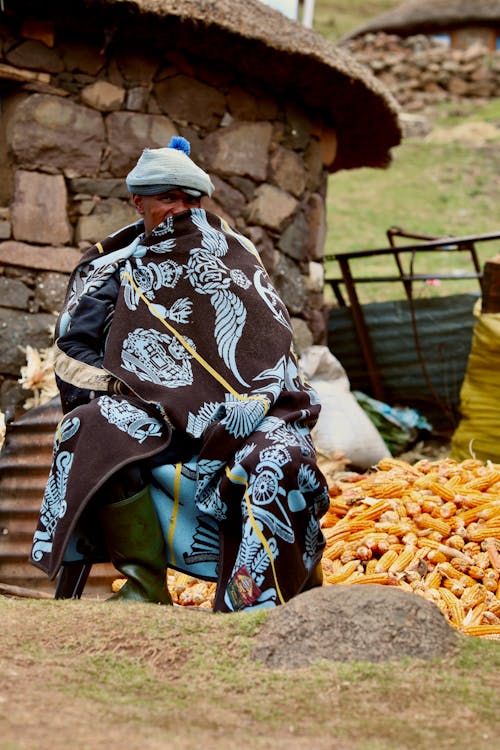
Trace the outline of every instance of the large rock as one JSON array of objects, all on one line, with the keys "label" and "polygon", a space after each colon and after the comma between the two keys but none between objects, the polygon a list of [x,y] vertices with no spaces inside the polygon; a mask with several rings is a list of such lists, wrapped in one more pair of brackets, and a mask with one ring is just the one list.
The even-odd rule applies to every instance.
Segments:
[{"label": "large rock", "polygon": [[126,53],[117,55],[116,60],[119,70],[125,80],[130,84],[142,86],[151,84],[158,68],[158,56],[150,57],[145,55],[133,54],[129,48]]},{"label": "large rock", "polygon": [[324,251],[327,229],[325,203],[323,197],[316,193],[310,196],[307,206],[308,232],[308,256],[314,260],[322,260],[324,256]]},{"label": "large rock", "polygon": [[306,260],[308,256],[309,236],[309,229],[308,222],[305,215],[301,212],[299,212],[281,236],[278,246],[280,250],[289,256],[299,261]]},{"label": "large rock", "polygon": [[268,167],[268,157],[272,134],[272,125],[268,123],[236,122],[211,134],[203,142],[203,154],[207,168],[220,174],[229,176],[234,175],[251,178],[262,181],[266,179]]},{"label": "large rock", "polygon": [[21,242],[11,241],[0,242],[0,264],[13,265],[29,269],[33,269],[48,270],[60,272],[71,272],[81,257],[81,253],[73,247],[67,247],[36,246]]},{"label": "large rock", "polygon": [[210,130],[214,129],[219,123],[226,109],[225,96],[216,89],[191,77],[183,75],[177,75],[166,79],[156,84],[154,90],[158,104],[164,113],[176,121],[198,125]]},{"label": "large rock", "polygon": [[64,172],[68,177],[91,176],[98,172],[104,147],[104,126],[101,114],[92,109],[76,104],[69,99],[43,94],[33,94],[15,107],[6,124],[7,141],[18,165],[31,170],[41,169],[52,172]]},{"label": "large rock", "polygon": [[270,612],[268,618],[256,636],[256,644],[252,653],[254,658],[273,668],[301,668],[321,659],[342,662],[354,661],[383,662],[406,658],[433,659],[454,654],[458,645],[458,635],[447,623],[445,617],[434,604],[418,596],[394,587],[375,585],[331,585],[310,590]]},{"label": "large rock", "polygon": [[4,307],[24,310],[28,310],[31,291],[28,286],[18,279],[14,279],[0,276],[0,305]]},{"label": "large rock", "polygon": [[51,331],[57,318],[53,315],[41,313],[35,315],[7,308],[0,308],[0,372],[6,374],[19,375],[21,367],[26,364],[26,358],[22,348],[29,344],[36,348],[45,348],[50,345],[52,337]]},{"label": "large rock", "polygon": [[254,96],[236,85],[230,89],[227,97],[229,111],[234,118],[238,120],[248,121],[261,120],[274,120],[278,115],[278,106],[274,99],[264,95]]},{"label": "large rock", "polygon": [[302,313],[307,305],[308,297],[308,291],[305,277],[301,274],[298,265],[282,254],[274,274],[274,281],[276,289],[291,315],[296,315]]},{"label": "large rock", "polygon": [[6,59],[8,63],[14,66],[50,73],[60,73],[64,68],[64,64],[57,51],[48,47],[40,41],[34,40],[26,40],[10,49],[6,54]]},{"label": "large rock", "polygon": [[78,42],[61,42],[60,47],[66,70],[71,71],[79,72],[94,76],[100,71],[104,64],[106,59],[104,53],[99,48]]},{"label": "large rock", "polygon": [[15,240],[40,243],[55,244],[65,244],[71,240],[71,231],[67,216],[67,193],[63,175],[49,175],[37,172],[30,172],[23,170],[18,170],[15,175],[14,201],[11,210],[13,236]]},{"label": "large rock", "polygon": [[303,162],[299,155],[295,152],[289,149],[282,147],[278,147],[272,156],[270,163],[272,180],[277,186],[297,197],[300,197],[304,191],[307,177]]},{"label": "large rock", "polygon": [[86,105],[103,112],[109,112],[119,110],[124,102],[126,93],[124,88],[116,86],[106,81],[101,80],[93,83],[83,88],[80,94],[82,102]]},{"label": "large rock", "polygon": [[215,175],[211,178],[215,188],[213,197],[228,213],[235,217],[239,217],[243,214],[246,204],[245,196],[238,190]]},{"label": "large rock", "polygon": [[78,220],[76,231],[76,238],[77,242],[88,242],[92,244],[101,240],[113,232],[139,219],[136,209],[131,204],[112,198],[97,203],[93,213],[87,216],[81,216]]},{"label": "large rock", "polygon": [[34,300],[36,308],[45,312],[54,313],[58,313],[62,308],[65,298],[69,276],[64,274],[53,272],[42,272],[37,275]]},{"label": "large rock", "polygon": [[247,216],[249,223],[254,223],[280,232],[282,229],[291,218],[296,210],[299,202],[289,194],[274,186],[263,184],[255,192],[255,197],[248,207]]},{"label": "large rock", "polygon": [[106,178],[97,179],[89,178],[78,178],[69,181],[69,185],[70,189],[73,194],[86,194],[92,196],[109,197],[113,197],[126,199],[130,197],[124,178],[117,179],[113,178],[106,179]]},{"label": "large rock", "polygon": [[177,130],[172,122],[168,117],[161,115],[154,115],[131,112],[114,112],[106,117],[106,125],[110,149],[110,169],[115,177],[124,177],[135,165],[144,148],[157,148],[167,146],[172,136],[177,134]]}]

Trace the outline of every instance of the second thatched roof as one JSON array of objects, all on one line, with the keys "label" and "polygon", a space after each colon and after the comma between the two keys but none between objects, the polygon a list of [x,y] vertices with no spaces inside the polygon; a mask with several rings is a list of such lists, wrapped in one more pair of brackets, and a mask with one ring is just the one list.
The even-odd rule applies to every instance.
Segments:
[{"label": "second thatched roof", "polygon": [[500,26],[500,0],[408,0],[394,9],[377,16],[367,23],[359,27],[344,38],[347,39],[373,32],[382,31],[399,34],[403,36],[421,33],[431,33],[436,31],[472,25],[491,26]]}]

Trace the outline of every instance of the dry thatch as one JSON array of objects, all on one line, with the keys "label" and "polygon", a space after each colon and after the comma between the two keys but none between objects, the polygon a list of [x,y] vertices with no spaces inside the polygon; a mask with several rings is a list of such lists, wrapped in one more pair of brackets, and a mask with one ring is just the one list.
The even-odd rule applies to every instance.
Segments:
[{"label": "dry thatch", "polygon": [[390,162],[390,149],[399,143],[401,136],[396,103],[387,91],[366,68],[315,32],[302,26],[256,0],[72,0],[70,16],[64,0],[46,0],[41,4],[32,0],[16,0],[16,6],[32,6],[35,16],[59,14],[83,35],[85,31],[82,22],[91,18],[94,29],[106,29],[113,45],[126,44],[133,54],[145,48],[152,54],[178,50],[195,62],[196,72],[207,64],[233,73],[233,81],[243,86],[257,84],[271,95],[289,100],[306,109],[309,115],[336,128],[339,141],[339,153],[332,170],[365,166],[382,167]]},{"label": "dry thatch", "polygon": [[404,35],[423,33],[431,33],[436,31],[470,25],[493,26],[500,26],[500,0],[408,0],[398,7],[376,17],[347,36],[346,39],[362,35],[371,32],[382,31]]}]

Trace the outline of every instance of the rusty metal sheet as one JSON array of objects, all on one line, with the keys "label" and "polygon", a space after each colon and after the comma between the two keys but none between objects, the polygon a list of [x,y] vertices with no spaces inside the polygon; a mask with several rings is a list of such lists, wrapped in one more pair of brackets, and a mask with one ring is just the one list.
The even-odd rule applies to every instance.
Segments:
[{"label": "rusty metal sheet", "polygon": [[[27,561],[42,499],[51,464],[54,433],[62,414],[58,399],[53,399],[49,403],[31,410],[9,425],[4,446],[0,455],[0,582],[7,584],[54,593],[55,581],[50,582],[43,573]],[[83,597],[103,597],[110,594],[112,580],[119,575],[110,563],[93,566]]]}]

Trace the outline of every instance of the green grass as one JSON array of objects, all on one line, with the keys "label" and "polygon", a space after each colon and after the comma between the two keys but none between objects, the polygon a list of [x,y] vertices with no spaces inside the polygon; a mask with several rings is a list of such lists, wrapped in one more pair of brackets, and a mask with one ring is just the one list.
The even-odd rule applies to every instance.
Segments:
[{"label": "green grass", "polygon": [[337,41],[346,34],[369,21],[373,17],[378,15],[399,5],[401,0],[315,0],[314,28],[328,39],[332,41]]},{"label": "green grass", "polygon": [[[386,170],[363,169],[341,172],[330,177],[327,202],[328,231],[325,251],[326,255],[388,246],[386,231],[390,226],[399,226],[407,231],[439,237],[473,235],[499,232],[498,203],[500,192],[500,139],[475,147],[459,142],[438,143],[420,140],[407,140],[393,151],[393,164]],[[443,273],[475,270],[463,253],[441,254],[417,255],[414,264],[415,273]],[[474,121],[498,122],[500,118],[500,101],[496,100],[475,111],[468,107],[460,118],[452,107],[437,110],[436,119],[440,127]],[[443,281],[439,287],[430,287],[423,283],[415,286],[415,296],[451,294],[479,290],[476,281]],[[365,302],[403,297],[404,293],[400,284],[373,284],[359,285],[361,301]],[[354,273],[366,276],[386,275],[396,270],[392,261],[385,258],[354,261],[352,268]],[[500,252],[500,242],[479,243],[477,248],[481,264]],[[339,276],[337,264],[327,260],[326,278]],[[397,244],[410,244],[412,240],[399,240]]]},{"label": "green grass", "polygon": [[[0,691],[0,750],[52,747],[57,750],[71,746],[76,750],[105,746],[153,749],[197,747],[222,747],[283,748],[335,748],[331,738],[349,750],[434,750],[489,750],[498,728],[497,707],[499,691],[500,644],[462,636],[456,657],[425,662],[412,659],[380,664],[326,661],[296,670],[273,670],[252,659],[251,653],[267,614],[216,615],[148,605],[124,606],[89,601],[69,602],[12,601],[0,596],[0,619],[2,623],[2,649],[0,667],[6,678]],[[67,717],[54,725],[56,717]],[[40,745],[40,725],[44,744]]]}]

